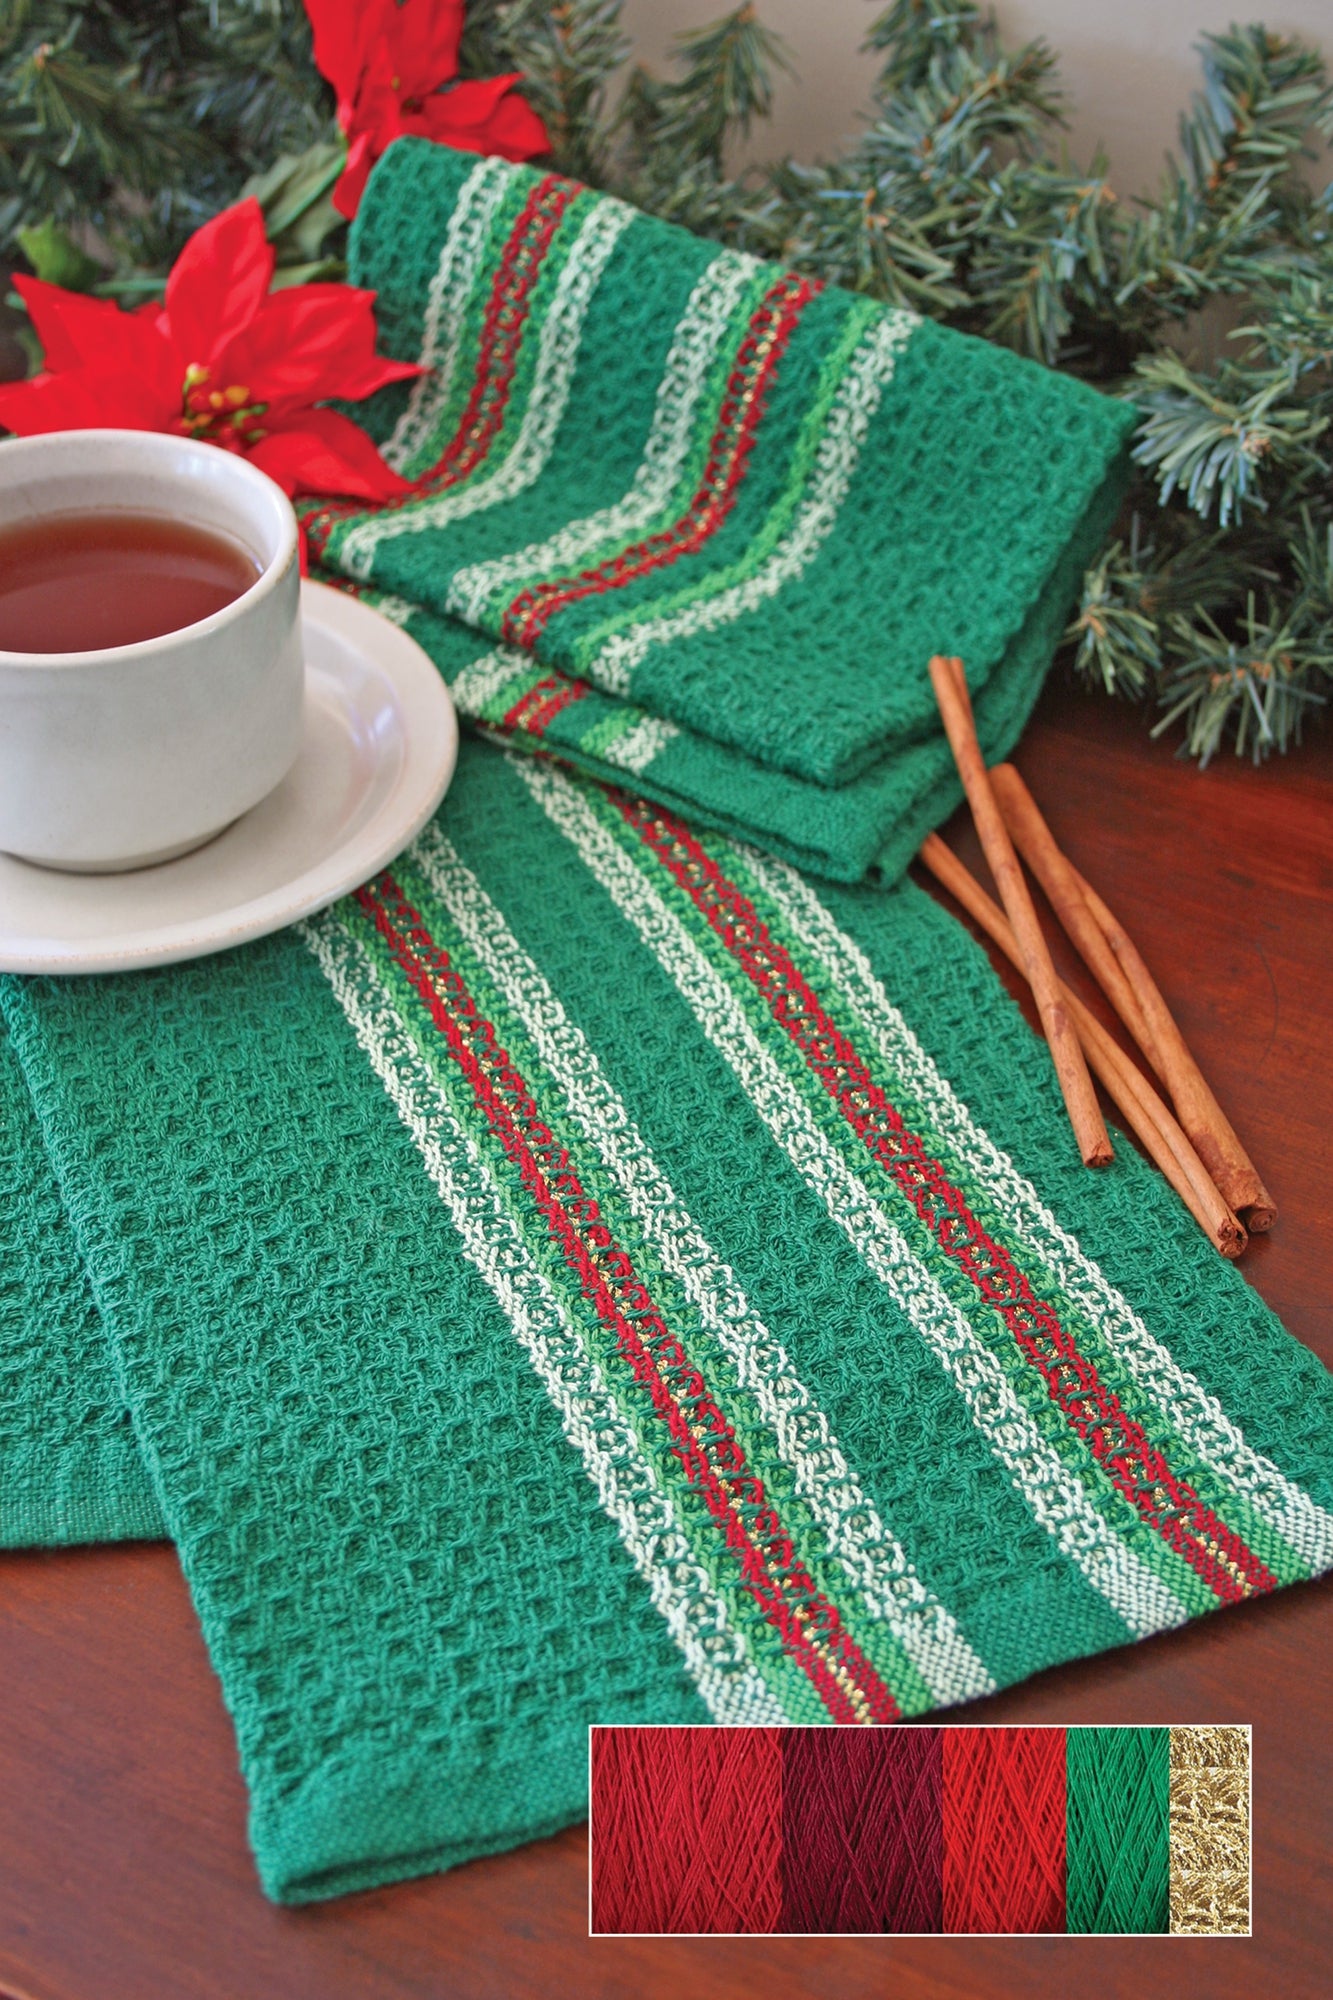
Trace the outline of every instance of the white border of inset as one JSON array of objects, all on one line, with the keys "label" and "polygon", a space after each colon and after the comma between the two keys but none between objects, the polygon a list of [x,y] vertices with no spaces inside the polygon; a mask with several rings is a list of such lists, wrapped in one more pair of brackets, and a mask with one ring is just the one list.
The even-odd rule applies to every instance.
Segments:
[{"label": "white border of inset", "polygon": [[[1091,1729],[1178,1729],[1220,1727],[1244,1729],[1247,1738],[1248,1758],[1248,1899],[1249,1925],[1245,1931],[1207,1933],[1162,1931],[1149,1933],[1053,1932],[784,1932],[680,1932],[596,1931],[593,1927],[593,1832],[592,1739],[596,1730],[617,1728],[650,1731],[700,1731],[711,1734],[730,1733],[713,1724],[597,1723],[588,1727],[588,1935],[590,1939],[655,1938],[674,1940],[717,1937],[750,1938],[754,1940],[828,1938],[878,1939],[886,1943],[911,1938],[956,1942],[961,1939],[1006,1938],[1058,1938],[1096,1942],[1123,1937],[1146,1941],[1226,1941],[1254,1936],[1254,1745],[1252,1724],[1186,1722],[1164,1723],[1052,1723],[1048,1722],[946,1723],[924,1716],[894,1727],[976,1731],[1008,1729],[1073,1731]],[[786,1725],[748,1726],[782,1731],[800,1727],[822,1735],[830,1728],[843,1728],[849,1733],[865,1733],[852,1725]]]}]

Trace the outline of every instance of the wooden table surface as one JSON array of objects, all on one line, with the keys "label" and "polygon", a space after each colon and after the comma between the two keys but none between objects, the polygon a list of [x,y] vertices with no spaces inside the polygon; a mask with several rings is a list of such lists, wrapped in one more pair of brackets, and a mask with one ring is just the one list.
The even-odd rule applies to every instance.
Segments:
[{"label": "wooden table surface", "polygon": [[[686,1986],[696,2000],[755,1994],[771,2000],[1064,1995],[1076,1979],[1098,2000],[1171,1990],[1176,2000],[1277,2000],[1329,1991],[1327,1865],[1333,1846],[1332,1582],[1328,1579],[1036,1679],[962,1712],[984,1721],[1254,1723],[1254,1937],[1249,1940],[588,1940],[584,1829],[455,1872],[298,1911],[277,1910],[261,1897],[244,1839],[245,1802],[229,1726],[173,1552],[165,1545],[0,1557],[0,1995],[35,2000],[542,2000],[655,2000]],[[1333,1082],[1327,1048],[1333,972],[1333,757],[1327,736],[1260,773],[1227,757],[1203,775],[1147,741],[1141,718],[1067,689],[1048,690],[1017,759],[1067,851],[1108,897],[1155,968],[1214,1087],[1253,1152],[1283,1211],[1275,1235],[1252,1244],[1244,1270],[1294,1333],[1333,1362],[1326,1273]],[[970,832],[955,821],[947,836],[975,862]]]}]

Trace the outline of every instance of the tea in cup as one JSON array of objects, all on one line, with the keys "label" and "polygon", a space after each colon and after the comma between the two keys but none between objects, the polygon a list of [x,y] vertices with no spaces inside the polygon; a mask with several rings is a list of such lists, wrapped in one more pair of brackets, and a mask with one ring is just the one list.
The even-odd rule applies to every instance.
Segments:
[{"label": "tea in cup", "polygon": [[237,456],[186,438],[137,431],[85,430],[0,442],[0,850],[50,867],[91,872],[136,868],[172,858],[206,842],[272,791],[295,763],[301,740],[304,670],[300,628],[298,531],[291,503],[267,475]]}]

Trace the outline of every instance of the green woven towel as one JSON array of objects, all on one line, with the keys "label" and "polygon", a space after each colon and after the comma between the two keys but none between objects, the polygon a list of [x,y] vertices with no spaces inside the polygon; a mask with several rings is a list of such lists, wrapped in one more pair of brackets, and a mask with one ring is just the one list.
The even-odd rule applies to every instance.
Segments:
[{"label": "green woven towel", "polygon": [[[0,1205],[7,1399],[0,1476],[35,1488],[45,1439],[53,1492],[85,1492],[89,1533],[151,1527],[124,1476],[123,1399],[235,1720],[263,1883],[293,1902],[439,1867],[552,1830],[582,1814],[590,1721],[875,1721],[956,1701],[1324,1569],[1333,1561],[1333,1387],[1128,1146],[1100,1176],[1080,1167],[1048,1059],[964,931],[919,890],[813,889],[798,873],[531,759],[469,743],[438,822],[370,889],[293,930],[224,956],[134,977],[2,982],[0,998],[36,1117],[19,1104],[6,1169],[25,1206]],[[107,1344],[98,1354],[76,1241]],[[35,1523],[21,1504],[5,1531],[32,1540]],[[8,1366],[26,1314],[28,1367]],[[52,1499],[52,1538],[78,1526]]]},{"label": "green woven towel", "polygon": [[[409,140],[393,146],[374,173],[352,236],[353,280],[375,289],[385,346],[431,368],[417,385],[387,391],[369,417],[392,462],[423,484],[409,503],[369,513],[342,504],[310,510],[311,542],[324,564],[417,608],[413,630],[462,681],[460,707],[525,740],[547,740],[587,770],[631,776],[648,794],[841,880],[898,873],[922,837],[961,797],[925,670],[934,651],[965,657],[983,746],[992,759],[1008,753],[1026,719],[1085,566],[1106,534],[1121,490],[1133,410],[1003,350],[725,250],[558,177]],[[455,617],[492,641],[486,648],[448,628]]]},{"label": "green woven towel", "polygon": [[68,1225],[19,1062],[0,1022],[0,1546],[17,1547],[150,1537],[164,1533],[161,1516],[114,1376],[110,1353],[74,1234]]}]

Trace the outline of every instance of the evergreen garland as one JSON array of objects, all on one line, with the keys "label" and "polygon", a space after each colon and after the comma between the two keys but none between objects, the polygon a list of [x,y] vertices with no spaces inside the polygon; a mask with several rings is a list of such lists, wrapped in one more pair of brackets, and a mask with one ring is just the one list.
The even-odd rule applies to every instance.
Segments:
[{"label": "evergreen garland", "polygon": [[[1333,680],[1333,185],[1314,192],[1303,169],[1314,138],[1333,139],[1333,94],[1318,52],[1254,25],[1203,39],[1204,79],[1154,201],[1118,200],[1102,156],[1081,171],[1064,157],[1055,57],[1041,41],[1006,49],[991,19],[968,0],[896,0],[868,30],[882,61],[865,130],[837,159],[732,171],[728,155],[770,107],[773,75],[787,57],[750,4],[679,40],[670,76],[629,68],[619,0],[471,0],[462,54],[465,75],[521,69],[563,169],[707,235],[940,319],[1074,373],[1138,403],[1137,478],[1119,535],[1087,578],[1068,639],[1078,673],[1111,693],[1154,705],[1155,731],[1178,730],[1188,751],[1205,760],[1227,742],[1257,758],[1294,741]],[[133,300],[151,293],[189,230],[245,188],[260,194],[287,282],[339,272],[343,225],[327,200],[343,151],[299,0],[0,0],[0,232],[8,257],[57,282]]]}]

